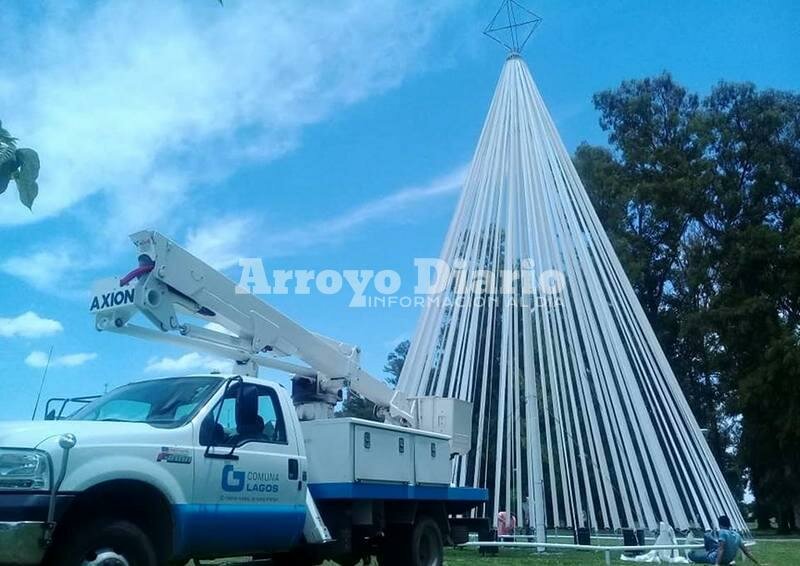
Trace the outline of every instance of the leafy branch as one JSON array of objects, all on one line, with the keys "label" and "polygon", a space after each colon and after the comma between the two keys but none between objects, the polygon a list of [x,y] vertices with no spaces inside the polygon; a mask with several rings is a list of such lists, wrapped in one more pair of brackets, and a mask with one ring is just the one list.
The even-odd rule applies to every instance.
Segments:
[{"label": "leafy branch", "polygon": [[2,122],[0,122],[0,194],[5,192],[11,180],[14,180],[18,190],[20,201],[31,210],[34,201],[38,194],[38,185],[37,180],[40,168],[40,163],[38,155],[32,148],[17,148],[17,138],[12,137],[9,132],[2,127]]}]

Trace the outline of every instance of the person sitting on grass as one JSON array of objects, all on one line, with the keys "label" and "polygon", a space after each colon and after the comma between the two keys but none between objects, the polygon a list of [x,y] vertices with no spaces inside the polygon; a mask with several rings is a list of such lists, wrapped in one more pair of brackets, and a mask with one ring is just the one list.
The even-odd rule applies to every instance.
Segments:
[{"label": "person sitting on grass", "polygon": [[724,515],[718,518],[719,529],[717,538],[713,537],[709,532],[704,535],[704,550],[691,550],[688,557],[691,562],[702,564],[729,565],[734,561],[740,549],[755,565],[760,565],[745,545],[741,536],[731,528],[730,518]]}]

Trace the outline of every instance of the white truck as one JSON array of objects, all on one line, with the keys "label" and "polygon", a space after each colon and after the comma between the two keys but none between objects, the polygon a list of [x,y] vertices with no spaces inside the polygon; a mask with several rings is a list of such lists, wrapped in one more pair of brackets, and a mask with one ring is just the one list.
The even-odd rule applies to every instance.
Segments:
[{"label": "white truck", "polygon": [[[272,564],[311,565],[329,559],[346,566],[375,555],[383,566],[441,566],[445,541],[461,542],[476,523],[468,515],[486,500],[486,490],[451,487],[451,455],[468,451],[471,437],[471,406],[455,400],[432,398],[406,399],[360,368],[357,348],[311,333],[157,232],[147,231],[132,235],[139,253],[139,267],[123,279],[100,284],[91,303],[97,329],[184,345],[235,360],[238,371],[232,375],[193,375],[131,383],[96,399],[81,399],[83,407],[65,419],[0,423],[0,564],[139,566],[183,563],[187,560],[245,556],[270,560]],[[386,422],[331,418],[344,386],[376,403]],[[261,365],[292,373],[292,395],[281,386],[256,377]],[[199,326],[180,321],[179,312],[220,326]],[[145,315],[157,329],[130,324],[137,311]]]}]

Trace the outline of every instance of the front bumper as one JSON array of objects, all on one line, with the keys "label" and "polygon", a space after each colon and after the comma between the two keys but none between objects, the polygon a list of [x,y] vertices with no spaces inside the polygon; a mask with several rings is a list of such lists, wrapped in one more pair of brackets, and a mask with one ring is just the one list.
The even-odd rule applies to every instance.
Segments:
[{"label": "front bumper", "polygon": [[[47,531],[47,518],[50,495],[45,493],[14,493],[2,492],[0,496],[0,565],[36,565],[41,562],[47,549],[45,542]],[[55,519],[57,523],[75,497],[71,494],[61,494],[56,497]]]},{"label": "front bumper", "polygon": [[42,561],[46,548],[44,542],[46,526],[45,522],[22,521],[24,522],[0,522],[0,564],[27,565],[37,565]]}]

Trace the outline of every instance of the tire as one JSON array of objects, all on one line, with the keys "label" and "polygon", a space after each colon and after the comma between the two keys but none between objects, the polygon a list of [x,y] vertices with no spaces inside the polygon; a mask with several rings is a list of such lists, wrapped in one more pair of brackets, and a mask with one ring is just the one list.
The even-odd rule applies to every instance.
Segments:
[{"label": "tire", "polygon": [[444,555],[442,533],[437,523],[429,517],[423,517],[418,518],[413,527],[394,526],[387,534],[379,560],[380,566],[443,566]]},{"label": "tire", "polygon": [[159,566],[155,550],[148,536],[136,525],[126,520],[104,519],[77,526],[54,552],[52,563],[61,566],[126,566]]}]

